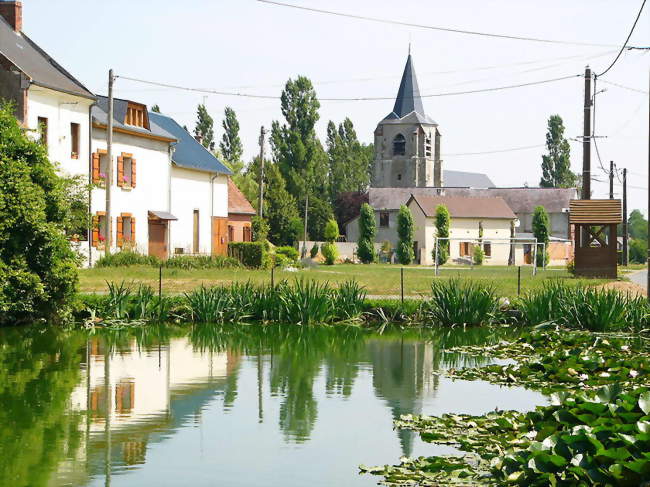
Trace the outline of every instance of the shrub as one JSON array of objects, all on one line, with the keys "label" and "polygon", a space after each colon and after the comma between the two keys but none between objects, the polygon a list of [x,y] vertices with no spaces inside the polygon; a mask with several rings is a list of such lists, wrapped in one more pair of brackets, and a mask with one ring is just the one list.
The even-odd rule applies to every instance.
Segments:
[{"label": "shrub", "polygon": [[321,251],[324,257],[326,265],[333,265],[338,257],[339,255],[338,249],[334,243],[329,242],[322,244]]},{"label": "shrub", "polygon": [[122,251],[101,256],[99,260],[95,263],[95,267],[119,267],[137,265],[161,265],[161,260],[154,256],[147,256],[131,250],[122,250]]},{"label": "shrub", "polygon": [[326,224],[323,234],[325,242],[334,242],[338,239],[339,235],[339,229],[336,220],[330,218]]},{"label": "shrub", "polygon": [[235,258],[218,255],[178,255],[168,259],[164,262],[164,266],[168,268],[176,268],[188,270],[197,269],[212,269],[233,268],[242,267],[242,264]]},{"label": "shrub", "polygon": [[[436,208],[435,216],[436,236],[442,238],[448,238],[451,219],[449,212],[445,205],[438,205]],[[449,258],[449,252],[450,244],[449,240],[439,240],[438,243],[437,256],[438,260],[437,265],[444,265]],[[433,259],[436,259],[436,248],[432,252]]]},{"label": "shrub", "polygon": [[317,257],[319,251],[319,247],[317,243],[315,242],[310,251],[310,256],[313,260],[314,259]]},{"label": "shrub", "polygon": [[293,247],[289,246],[283,246],[281,247],[277,247],[275,250],[276,255],[282,255],[286,257],[289,261],[294,262],[298,260],[299,254],[298,250]]},{"label": "shrub", "polygon": [[374,243],[376,235],[376,224],[374,212],[370,204],[364,203],[361,207],[359,219],[359,239],[357,249],[357,255],[362,263],[370,263],[375,262],[377,258],[374,246]]},{"label": "shrub", "polygon": [[271,265],[275,267],[284,268],[288,267],[295,263],[296,261],[289,258],[286,254],[277,253],[270,256]]},{"label": "shrub", "polygon": [[550,222],[548,214],[543,206],[537,206],[534,211],[532,219],[532,225],[534,237],[537,239],[538,244],[545,244],[545,247],[539,246],[537,252],[537,260],[536,265],[540,267],[547,265],[549,261],[548,245],[550,238]]},{"label": "shrub", "polygon": [[236,258],[243,266],[250,268],[265,268],[268,264],[268,260],[266,246],[264,242],[232,242],[228,244],[228,253],[229,257]]},{"label": "shrub", "polygon": [[423,316],[429,319],[436,325],[450,326],[455,325],[477,325],[495,323],[501,316],[499,310],[499,299],[493,287],[480,281],[467,281],[455,279],[433,281],[431,288],[432,298],[423,303],[422,310]]},{"label": "shrub", "polygon": [[266,241],[268,238],[269,226],[266,220],[262,217],[257,215],[252,217],[251,221],[252,225],[252,237],[253,241]]},{"label": "shrub", "polygon": [[481,245],[476,245],[474,246],[473,255],[473,263],[476,265],[482,265],[484,261],[485,254],[483,250]]},{"label": "shrub", "polygon": [[412,263],[415,257],[413,247],[414,223],[410,209],[404,205],[401,205],[397,218],[397,231],[399,240],[396,252],[399,263],[403,265],[408,265]]},{"label": "shrub", "polygon": [[65,236],[65,227],[70,218],[71,207],[66,204],[65,180],[57,175],[55,166],[48,160],[46,147],[27,138],[13,114],[11,105],[5,105],[0,108],[0,326],[21,324],[42,320],[53,322],[63,322],[71,317],[78,280],[77,266],[79,260]]}]

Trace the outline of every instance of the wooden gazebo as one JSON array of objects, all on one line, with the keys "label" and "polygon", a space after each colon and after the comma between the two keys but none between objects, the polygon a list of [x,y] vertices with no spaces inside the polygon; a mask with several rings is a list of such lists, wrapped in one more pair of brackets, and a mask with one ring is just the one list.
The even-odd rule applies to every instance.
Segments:
[{"label": "wooden gazebo", "polygon": [[591,199],[589,200],[571,200],[570,205],[570,223],[574,225],[575,251],[575,274],[579,276],[617,278],[617,225],[622,223],[621,201],[613,199]]}]

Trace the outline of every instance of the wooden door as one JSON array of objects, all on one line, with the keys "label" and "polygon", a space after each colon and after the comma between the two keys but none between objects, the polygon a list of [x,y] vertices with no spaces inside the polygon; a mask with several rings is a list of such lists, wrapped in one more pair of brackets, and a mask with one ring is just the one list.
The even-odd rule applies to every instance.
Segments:
[{"label": "wooden door", "polygon": [[212,255],[227,255],[228,233],[228,219],[224,217],[212,217]]},{"label": "wooden door", "polygon": [[149,238],[148,243],[148,254],[164,259],[167,259],[167,226],[166,222],[150,220],[148,223],[148,234]]}]

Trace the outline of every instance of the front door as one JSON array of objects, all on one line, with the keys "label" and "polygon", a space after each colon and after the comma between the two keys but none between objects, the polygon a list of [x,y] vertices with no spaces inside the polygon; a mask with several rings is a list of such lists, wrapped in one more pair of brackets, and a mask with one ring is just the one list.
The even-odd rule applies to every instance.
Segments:
[{"label": "front door", "polygon": [[161,259],[167,259],[167,226],[166,222],[155,220],[149,220],[148,225],[148,233],[149,237],[148,248],[148,254],[155,256]]},{"label": "front door", "polygon": [[212,255],[227,255],[228,243],[228,219],[224,217],[212,217]]}]

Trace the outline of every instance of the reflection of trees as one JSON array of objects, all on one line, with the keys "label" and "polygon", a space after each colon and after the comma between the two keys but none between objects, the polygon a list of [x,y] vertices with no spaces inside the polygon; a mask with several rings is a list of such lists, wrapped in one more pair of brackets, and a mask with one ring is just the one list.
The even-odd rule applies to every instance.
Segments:
[{"label": "reflection of trees", "polygon": [[79,379],[80,365],[84,359],[83,348],[85,337],[83,333],[64,333],[51,328],[45,329],[33,327],[0,331],[0,452],[0,485],[35,487],[48,484],[49,479],[64,454],[72,454],[78,449],[81,437],[79,430],[80,416],[67,413],[68,398]]}]

